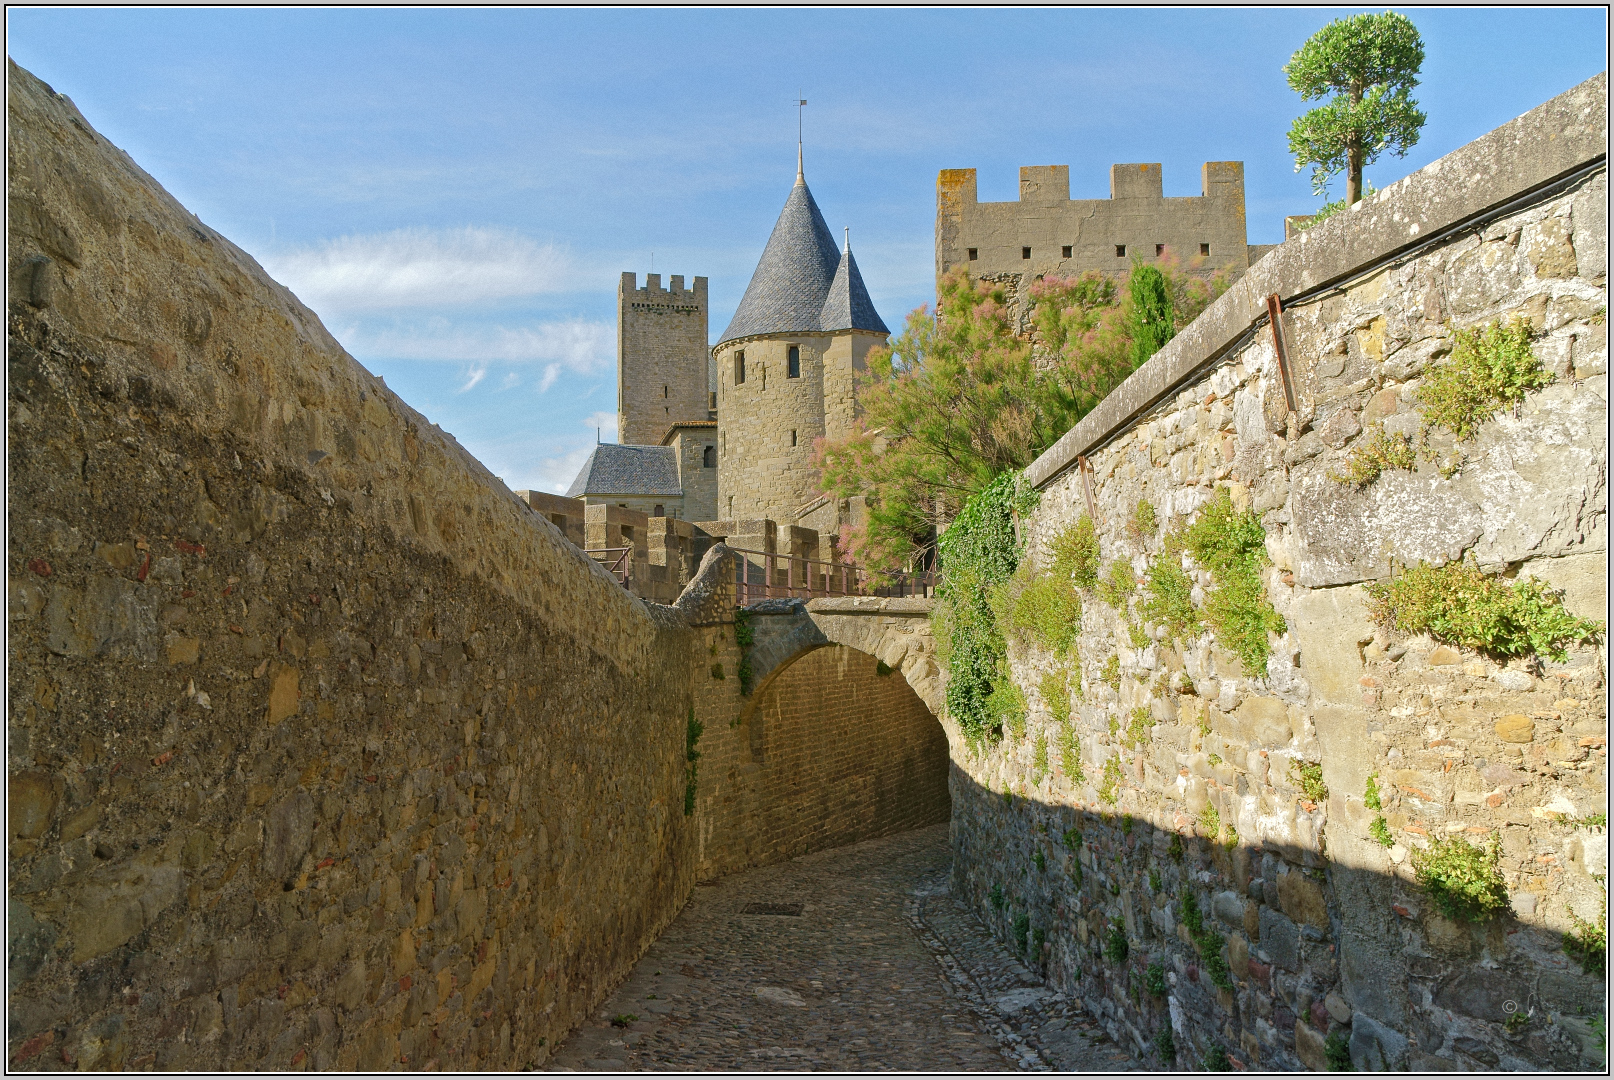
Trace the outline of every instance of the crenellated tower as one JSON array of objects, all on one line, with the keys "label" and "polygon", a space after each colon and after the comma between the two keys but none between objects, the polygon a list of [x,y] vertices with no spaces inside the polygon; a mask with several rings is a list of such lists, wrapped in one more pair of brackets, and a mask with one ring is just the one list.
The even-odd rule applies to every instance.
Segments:
[{"label": "crenellated tower", "polygon": [[623,272],[618,287],[618,438],[622,444],[659,445],[675,425],[710,421],[713,407],[709,389],[708,330],[708,285],[706,277],[694,277],[692,289],[685,289],[683,275],[673,275],[664,290],[659,274],[647,274],[644,287],[638,287],[636,273]]}]

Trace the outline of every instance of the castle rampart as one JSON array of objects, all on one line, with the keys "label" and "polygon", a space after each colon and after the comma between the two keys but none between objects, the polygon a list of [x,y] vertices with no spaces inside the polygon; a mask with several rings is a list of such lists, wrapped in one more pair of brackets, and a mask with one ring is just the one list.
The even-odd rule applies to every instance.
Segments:
[{"label": "castle rampart", "polygon": [[1094,270],[1123,275],[1136,261],[1153,262],[1167,251],[1200,273],[1243,274],[1252,260],[1247,239],[1242,161],[1204,163],[1201,196],[1164,197],[1161,164],[1115,164],[1110,168],[1111,198],[1071,200],[1068,165],[1021,167],[1017,202],[979,202],[976,193],[976,169],[941,170],[937,183],[936,268],[938,276],[965,265],[975,277],[1013,276],[1029,280],[1044,276],[1074,276]]}]

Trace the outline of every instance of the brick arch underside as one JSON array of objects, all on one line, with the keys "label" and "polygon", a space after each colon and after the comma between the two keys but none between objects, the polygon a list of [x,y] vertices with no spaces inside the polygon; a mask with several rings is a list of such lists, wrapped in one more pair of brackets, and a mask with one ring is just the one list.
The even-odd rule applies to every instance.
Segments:
[{"label": "brick arch underside", "polygon": [[769,862],[945,821],[950,817],[948,740],[940,722],[897,671],[879,674],[876,656],[842,645],[833,644],[804,651],[758,690],[746,720],[752,761],[762,771],[763,806],[758,807],[756,862]]}]

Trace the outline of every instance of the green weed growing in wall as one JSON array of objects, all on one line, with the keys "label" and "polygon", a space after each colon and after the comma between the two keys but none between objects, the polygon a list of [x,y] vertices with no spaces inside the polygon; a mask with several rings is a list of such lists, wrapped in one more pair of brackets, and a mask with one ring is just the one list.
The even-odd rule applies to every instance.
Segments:
[{"label": "green weed growing in wall", "polygon": [[1045,673],[1041,678],[1038,685],[1038,693],[1057,725],[1063,726],[1067,724],[1070,718],[1071,706],[1070,696],[1066,673],[1062,670],[1053,670]]},{"label": "green weed growing in wall", "polygon": [[1153,997],[1165,997],[1168,992],[1168,986],[1163,966],[1160,962],[1153,962],[1147,968],[1144,977],[1144,987]]},{"label": "green weed growing in wall", "polygon": [[1168,847],[1168,857],[1177,862],[1181,862],[1184,854],[1184,850],[1181,835],[1177,833],[1173,833],[1172,838]]},{"label": "green weed growing in wall", "polygon": [[1082,783],[1085,778],[1082,765],[1079,738],[1072,724],[1067,720],[1059,729],[1058,748],[1061,771],[1072,785]]},{"label": "green weed growing in wall", "polygon": [[[1167,549],[1149,563],[1145,576],[1146,599],[1141,603],[1140,612],[1147,619],[1162,625],[1169,640],[1177,641],[1199,634],[1201,626],[1191,600],[1193,583],[1181,565],[1180,555],[1168,544]],[[1134,647],[1146,647],[1149,641],[1134,638]]]},{"label": "green weed growing in wall", "polygon": [[1354,1071],[1349,1049],[1349,1040],[1342,1031],[1337,1031],[1329,1035],[1325,1043],[1325,1060],[1328,1071]]},{"label": "green weed growing in wall", "polygon": [[935,635],[948,670],[946,709],[971,743],[995,737],[1002,727],[1004,697],[989,705],[998,684],[1004,680],[1006,647],[1000,623],[991,602],[1020,564],[1021,546],[1015,534],[1014,518],[1035,506],[1037,492],[1022,488],[1015,473],[1005,472],[968,501],[937,542],[941,575],[933,618]]},{"label": "green weed growing in wall", "polygon": [[990,903],[994,910],[1001,912],[1005,908],[1006,900],[1000,883],[994,883],[988,897]]},{"label": "green weed growing in wall", "polygon": [[1149,884],[1151,893],[1158,894],[1162,891],[1162,878],[1158,869],[1151,868],[1149,872]]},{"label": "green weed growing in wall", "polygon": [[985,702],[985,711],[995,729],[1000,731],[1007,730],[1016,740],[1025,736],[1027,717],[1027,703],[1024,693],[1013,680],[1006,659],[1001,665],[999,675]]},{"label": "green weed growing in wall", "polygon": [[710,671],[711,677],[715,680],[725,680],[724,666],[720,663],[714,663],[711,667]]},{"label": "green weed growing in wall", "polygon": [[1041,849],[1034,851],[1032,861],[1039,873],[1046,871],[1046,858]]},{"label": "green weed growing in wall", "polygon": [[1030,929],[1030,919],[1028,914],[1024,913],[1016,916],[1013,922],[1012,931],[1016,954],[1022,956],[1026,953],[1027,941]]},{"label": "green weed growing in wall", "polygon": [[1247,676],[1264,677],[1269,653],[1268,634],[1283,634],[1287,625],[1268,599],[1261,578],[1266,563],[1265,530],[1252,510],[1236,510],[1225,487],[1214,501],[1204,507],[1195,522],[1182,533],[1181,543],[1197,562],[1211,573],[1213,584],[1205,599],[1205,620],[1222,645],[1239,657]]},{"label": "green weed growing in wall", "polygon": [[1432,837],[1427,851],[1413,850],[1412,858],[1417,880],[1443,915],[1455,921],[1480,922],[1493,918],[1510,910],[1507,886],[1499,867],[1500,839],[1494,832],[1488,842],[1482,846],[1472,845],[1460,837]]},{"label": "green weed growing in wall", "polygon": [[1180,893],[1178,918],[1189,930],[1191,935],[1196,936],[1203,932],[1203,916],[1195,894],[1189,889],[1185,887]]},{"label": "green weed growing in wall", "polygon": [[1232,1064],[1225,1048],[1219,1044],[1213,1044],[1207,1052],[1202,1056],[1201,1065],[1204,1071],[1215,1072],[1221,1072],[1232,1071]]},{"label": "green weed growing in wall", "polygon": [[1159,527],[1155,507],[1146,499],[1140,499],[1127,523],[1127,530],[1134,540],[1142,540],[1153,536]]},{"label": "green weed growing in wall", "polygon": [[1377,782],[1379,774],[1375,771],[1367,778],[1364,799],[1364,805],[1369,809],[1376,811],[1383,810],[1381,795]]},{"label": "green weed growing in wall", "polygon": [[1420,563],[1388,581],[1367,584],[1374,619],[1383,625],[1409,633],[1427,632],[1438,640],[1503,656],[1539,655],[1560,661],[1566,659],[1568,645],[1594,643],[1603,634],[1604,623],[1575,617],[1564,608],[1561,594],[1533,577],[1511,583],[1481,571],[1472,562],[1457,562],[1434,568]]},{"label": "green weed growing in wall", "polygon": [[1051,575],[1067,579],[1078,589],[1089,589],[1096,586],[1100,553],[1093,521],[1084,513],[1075,524],[1064,529],[1051,544],[1052,565]]},{"label": "green weed growing in wall", "polygon": [[1148,744],[1153,721],[1150,709],[1145,706],[1138,706],[1131,711],[1129,722],[1122,740],[1123,745],[1140,751]]},{"label": "green weed growing in wall", "polygon": [[1111,653],[1107,658],[1101,669],[1101,678],[1104,683],[1110,686],[1112,690],[1119,690],[1121,677],[1120,672],[1118,655]]},{"label": "green weed growing in wall", "polygon": [[734,629],[736,644],[743,649],[748,648],[753,644],[755,631],[751,623],[751,614],[742,608],[735,612],[734,619]]},{"label": "green weed growing in wall", "polygon": [[1169,1023],[1160,1026],[1153,1037],[1152,1042],[1163,1063],[1169,1065],[1175,1062],[1176,1056],[1176,1047]]},{"label": "green weed growing in wall", "polygon": [[1134,824],[1134,820],[1131,814],[1124,814],[1121,820],[1121,830],[1124,835],[1130,835],[1133,830]]},{"label": "green weed growing in wall", "polygon": [[1321,764],[1292,759],[1290,769],[1291,777],[1300,787],[1306,799],[1315,803],[1324,803],[1328,795],[1328,790],[1323,780]]},{"label": "green weed growing in wall", "polygon": [[1048,742],[1046,734],[1039,734],[1033,746],[1033,785],[1039,784],[1049,771],[1049,757]]},{"label": "green weed growing in wall", "polygon": [[684,816],[692,816],[695,810],[698,762],[701,755],[696,748],[704,730],[703,724],[696,719],[692,704],[688,712],[686,727],[686,784],[684,800]]},{"label": "green weed growing in wall", "polygon": [[1103,781],[1098,790],[1098,795],[1101,801],[1108,805],[1114,805],[1117,799],[1119,786],[1122,776],[1122,769],[1118,755],[1107,760],[1102,771]]},{"label": "green weed growing in wall", "polygon": [[1326,476],[1333,481],[1360,489],[1370,485],[1386,470],[1412,471],[1416,463],[1416,454],[1410,437],[1403,433],[1388,433],[1379,425],[1375,425],[1369,434],[1365,434],[1354,443],[1341,472],[1329,471]]},{"label": "green weed growing in wall", "polygon": [[1221,834],[1221,823],[1219,813],[1216,807],[1212,805],[1207,805],[1200,814],[1198,820],[1201,827],[1209,837],[1215,838]]},{"label": "green weed growing in wall", "polygon": [[1097,584],[1096,589],[1099,598],[1119,613],[1124,613],[1128,600],[1136,588],[1136,582],[1130,565],[1125,559],[1116,559],[1111,563],[1109,571]]},{"label": "green weed growing in wall", "polygon": [[1387,818],[1382,814],[1378,814],[1369,825],[1370,836],[1381,845],[1385,847],[1392,847],[1395,842],[1388,825]]},{"label": "green weed growing in wall", "polygon": [[1129,950],[1129,945],[1125,933],[1118,924],[1112,923],[1108,935],[1105,952],[1108,959],[1117,964],[1126,960]]},{"label": "green weed growing in wall", "polygon": [[1083,842],[1083,836],[1081,832],[1074,828],[1066,830],[1063,834],[1062,841],[1065,847],[1073,852],[1079,850]]},{"label": "green weed growing in wall", "polygon": [[1417,392],[1426,426],[1445,428],[1463,442],[1473,438],[1482,424],[1502,409],[1521,402],[1527,392],[1545,387],[1554,378],[1534,355],[1531,345],[1533,330],[1528,320],[1514,318],[1504,325],[1497,321],[1482,329],[1459,330],[1452,333],[1453,347],[1449,362],[1430,369]]}]

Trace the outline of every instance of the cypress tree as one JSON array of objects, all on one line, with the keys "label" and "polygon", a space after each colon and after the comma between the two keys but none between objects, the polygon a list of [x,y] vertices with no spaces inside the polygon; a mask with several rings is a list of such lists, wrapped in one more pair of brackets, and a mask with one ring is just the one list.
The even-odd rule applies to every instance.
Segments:
[{"label": "cypress tree", "polygon": [[1132,340],[1134,368],[1139,367],[1175,335],[1175,319],[1169,285],[1159,269],[1150,265],[1134,266],[1129,282],[1131,304],[1128,316],[1128,326]]}]

